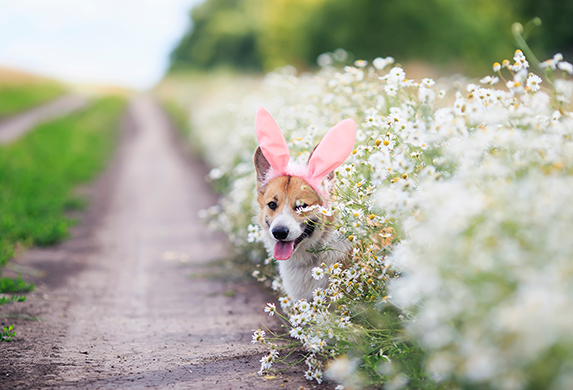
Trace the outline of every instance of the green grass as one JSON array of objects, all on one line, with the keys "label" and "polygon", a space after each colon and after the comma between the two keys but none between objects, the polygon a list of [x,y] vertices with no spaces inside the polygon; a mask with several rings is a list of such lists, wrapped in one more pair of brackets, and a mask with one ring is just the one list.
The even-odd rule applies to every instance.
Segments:
[{"label": "green grass", "polygon": [[178,131],[182,134],[187,136],[191,133],[188,120],[188,115],[183,108],[178,105],[174,100],[162,99],[161,104],[164,109],[168,114],[174,123]]},{"label": "green grass", "polygon": [[174,99],[160,99],[162,107],[171,119],[176,129],[183,138],[187,140],[187,144],[196,155],[204,159],[203,150],[201,149],[199,141],[190,127],[189,120],[189,115]]},{"label": "green grass", "polygon": [[114,148],[118,134],[119,118],[125,106],[125,100],[112,97],[99,100],[86,110],[48,123],[43,124],[16,142],[8,145],[0,146],[0,269],[13,254],[14,247],[17,243],[24,246],[53,244],[65,238],[72,221],[64,213],[79,203],[71,194],[71,190],[78,184],[91,180],[104,167]]},{"label": "green grass", "polygon": [[12,85],[0,85],[0,119],[26,110],[54,99],[65,92],[64,87],[54,82],[31,83]]},{"label": "green grass", "polygon": [[11,325],[7,327],[3,327],[2,331],[0,331],[0,341],[6,341],[8,342],[12,340],[12,339],[15,335],[15,331],[13,331],[13,325]]},{"label": "green grass", "polygon": [[24,281],[20,276],[15,279],[10,278],[0,277],[0,292],[5,293],[24,293],[31,292],[34,288],[34,284]]}]

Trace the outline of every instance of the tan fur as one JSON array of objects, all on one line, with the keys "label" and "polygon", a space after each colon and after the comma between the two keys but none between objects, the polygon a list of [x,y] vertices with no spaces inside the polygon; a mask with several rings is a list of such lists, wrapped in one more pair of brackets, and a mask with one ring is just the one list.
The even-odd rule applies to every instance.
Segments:
[{"label": "tan fur", "polygon": [[[294,240],[302,234],[307,226],[306,221],[312,220],[316,226],[311,236],[305,238],[296,246],[292,255],[288,260],[279,261],[279,270],[286,291],[292,300],[306,299],[312,302],[313,292],[316,288],[326,288],[329,282],[327,276],[320,280],[313,279],[311,272],[314,267],[319,267],[323,263],[329,266],[337,262],[342,262],[347,258],[350,247],[350,243],[335,231],[327,226],[333,222],[333,217],[319,216],[312,212],[308,212],[306,216],[296,212],[297,208],[322,204],[322,200],[313,188],[301,178],[293,176],[282,176],[265,183],[264,177],[269,164],[258,148],[255,154],[255,166],[257,170],[257,199],[260,209],[258,220],[263,232],[263,241],[268,252],[272,255],[277,239],[273,236],[272,229],[278,223],[289,227],[289,241]],[[317,253],[309,252],[310,248],[331,248]],[[273,209],[268,205],[274,202]]]}]

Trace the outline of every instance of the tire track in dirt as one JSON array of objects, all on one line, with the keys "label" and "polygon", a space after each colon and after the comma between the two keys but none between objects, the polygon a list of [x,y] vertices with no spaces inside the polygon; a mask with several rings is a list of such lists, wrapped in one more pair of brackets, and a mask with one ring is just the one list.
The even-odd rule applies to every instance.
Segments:
[{"label": "tire track in dirt", "polygon": [[[232,270],[222,270],[212,266],[213,261],[225,255],[227,249],[224,238],[205,230],[198,217],[198,210],[213,204],[214,198],[203,179],[206,172],[203,166],[187,157],[166,116],[153,100],[146,96],[134,98],[125,121],[123,141],[115,161],[93,188],[92,205],[72,235],[72,239],[53,248],[28,250],[11,268],[37,275],[38,287],[26,303],[4,308],[0,315],[10,316],[20,332],[14,342],[0,344],[0,388],[56,388],[115,389],[122,388],[225,389],[328,388],[332,386],[316,386],[302,378],[302,370],[298,368],[266,378],[256,375],[263,349],[251,344],[251,332],[262,324],[277,327],[261,310],[269,299],[256,284],[232,279]],[[210,274],[221,277],[201,277]]]}]

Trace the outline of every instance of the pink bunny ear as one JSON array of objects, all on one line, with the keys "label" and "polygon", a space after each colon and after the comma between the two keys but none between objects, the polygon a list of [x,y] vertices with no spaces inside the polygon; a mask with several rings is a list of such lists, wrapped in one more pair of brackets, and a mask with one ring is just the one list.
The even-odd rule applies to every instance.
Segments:
[{"label": "pink bunny ear", "polygon": [[321,180],[329,173],[343,163],[350,154],[354,146],[356,135],[356,123],[351,119],[346,119],[339,123],[330,130],[319,143],[312,155],[308,164],[310,176],[314,179]]},{"label": "pink bunny ear", "polygon": [[282,132],[277,124],[270,114],[262,107],[259,107],[257,112],[255,124],[256,134],[263,154],[275,171],[281,172],[285,170],[289,162],[289,150],[286,141]]}]

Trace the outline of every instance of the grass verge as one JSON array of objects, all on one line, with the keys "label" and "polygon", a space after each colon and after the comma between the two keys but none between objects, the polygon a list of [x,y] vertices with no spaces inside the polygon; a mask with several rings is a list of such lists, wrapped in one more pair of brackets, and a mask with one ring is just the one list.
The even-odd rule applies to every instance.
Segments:
[{"label": "grass verge", "polygon": [[35,83],[19,84],[13,85],[9,84],[5,85],[0,85],[0,119],[16,114],[54,99],[59,96],[63,95],[65,91],[64,87],[54,82],[39,82]]},{"label": "grass verge", "polygon": [[114,97],[99,100],[85,111],[41,125],[21,139],[14,143],[0,147],[0,250],[0,274],[3,266],[13,255],[15,245],[46,245],[53,244],[66,237],[72,221],[65,215],[65,211],[82,204],[69,193],[76,184],[88,181],[103,168],[113,149],[118,133],[120,115],[124,108],[125,100]]}]

